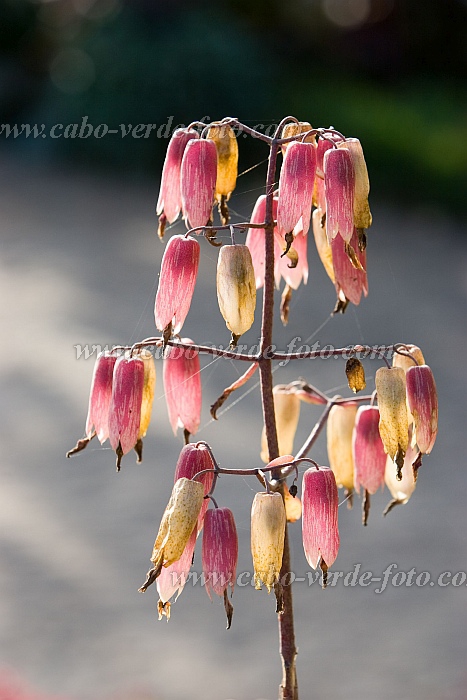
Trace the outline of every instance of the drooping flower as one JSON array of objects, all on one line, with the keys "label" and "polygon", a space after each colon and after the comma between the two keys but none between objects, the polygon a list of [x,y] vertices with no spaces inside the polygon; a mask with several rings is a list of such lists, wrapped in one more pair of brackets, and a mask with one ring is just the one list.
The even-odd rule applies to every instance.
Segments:
[{"label": "drooping flower", "polygon": [[[183,477],[193,479],[196,475],[196,480],[203,484],[204,492],[205,497],[210,491],[213,483],[214,475],[214,465],[209,451],[204,444],[198,444],[189,443],[182,448],[177,463],[174,476],[174,483],[179,479]],[[204,499],[198,516],[197,531],[200,532],[203,526],[203,520],[209,504],[209,499]]]},{"label": "drooping flower", "polygon": [[307,285],[308,277],[307,242],[307,238],[302,229],[300,220],[293,232],[294,238],[292,244],[292,250],[295,251],[298,257],[298,261],[295,266],[291,266],[289,257],[286,255],[279,257],[279,262],[278,266],[280,275],[282,276],[288,286],[295,290],[299,287],[302,281]]},{"label": "drooping flower", "polygon": [[[199,356],[196,350],[189,350],[178,347],[167,347],[164,352],[163,369],[164,390],[171,426],[175,436],[179,428],[184,428],[186,440],[189,435],[197,432],[200,424],[202,399]],[[188,338],[182,338],[183,343],[192,344],[192,340]]]},{"label": "drooping flower", "polygon": [[438,402],[436,386],[432,371],[427,365],[409,367],[406,373],[406,383],[407,399],[414,423],[414,440],[422,454],[429,454],[434,446],[438,429]]},{"label": "drooping flower", "polygon": [[379,422],[380,416],[378,408],[374,406],[360,406],[357,411],[353,436],[354,478],[355,489],[359,492],[360,486],[371,494],[375,494],[378,489],[383,486],[386,463],[387,458],[379,432]]},{"label": "drooping flower", "polygon": [[357,410],[357,404],[349,404],[345,405],[336,405],[332,407],[328,417],[327,426],[327,450],[330,467],[334,473],[337,485],[351,492],[354,485],[354,464],[352,448],[352,440]]},{"label": "drooping flower", "polygon": [[139,590],[143,592],[155,581],[160,574],[163,566],[167,567],[180,559],[196,526],[204,497],[204,488],[202,483],[182,477],[175,482],[169,502],[164,512],[154,545],[151,560],[155,566],[148,572],[146,581]]},{"label": "drooping flower", "polygon": [[162,259],[159,283],[155,301],[155,324],[158,329],[169,336],[171,331],[175,334],[179,334],[189,310],[195,286],[199,262],[200,248],[198,241],[190,236],[176,235],[169,240]]},{"label": "drooping flower", "polygon": [[[403,369],[406,374],[409,368],[414,366],[414,364],[423,365],[425,364],[425,359],[422,351],[418,346],[411,344],[405,344],[402,350],[408,352],[409,355],[400,353],[395,351],[393,355],[392,362],[393,367],[399,367]],[[407,396],[407,411],[409,424],[414,423]]]},{"label": "drooping flower", "polygon": [[[280,456],[293,454],[293,443],[298,424],[300,413],[300,398],[294,390],[284,385],[277,385],[273,387],[273,396],[276,426],[279,449]],[[265,428],[263,428],[261,439],[261,452],[260,456],[263,462],[269,463],[269,455]]]},{"label": "drooping flower", "polygon": [[368,199],[370,187],[368,173],[362,147],[360,141],[355,138],[349,138],[338,144],[338,148],[345,148],[350,152],[355,173],[354,208],[353,206],[354,220],[354,227],[362,229],[366,229],[370,227],[372,223],[372,216],[370,211]]},{"label": "drooping flower", "polygon": [[311,467],[304,473],[302,489],[302,502],[303,506],[302,523],[302,530],[303,544],[306,558],[310,566],[315,570],[320,564],[323,574],[323,587],[326,587],[327,571],[337,558],[340,542],[338,526],[338,492],[334,472],[328,467]]},{"label": "drooping flower", "polygon": [[91,386],[85,432],[88,439],[92,437],[94,430],[100,442],[102,445],[109,436],[109,411],[112,393],[112,384],[114,367],[117,359],[117,355],[108,352],[104,352],[98,355],[94,368]]},{"label": "drooping flower", "polygon": [[331,242],[332,258],[334,271],[336,291],[339,299],[343,297],[356,305],[360,303],[362,292],[366,297],[368,293],[368,283],[366,269],[366,250],[360,250],[358,243],[358,234],[354,227],[352,236],[350,240],[350,246],[355,255],[354,262],[351,261],[347,252],[344,240],[339,236],[334,237]]},{"label": "drooping flower", "polygon": [[206,226],[211,218],[217,178],[217,150],[214,141],[203,139],[195,139],[188,142],[184,152],[181,167],[181,195],[183,215],[187,225],[191,228]]},{"label": "drooping flower", "polygon": [[310,222],[313,188],[316,165],[316,147],[311,143],[292,142],[288,147],[286,151],[280,175],[279,184],[277,219],[277,226],[278,232],[282,236],[292,231],[302,218],[302,229],[305,236],[308,231]]},{"label": "drooping flower", "polygon": [[267,493],[263,492],[256,494],[253,502],[251,514],[251,547],[254,569],[254,583],[257,590],[261,590],[261,584],[265,585],[270,593],[271,587],[279,581],[283,553],[286,521],[286,515],[282,497],[279,493]]},{"label": "drooping flower", "polygon": [[115,364],[113,376],[112,394],[109,412],[109,433],[110,443],[117,456],[117,471],[119,471],[122,457],[135,447],[138,441],[141,419],[141,411],[144,383],[144,361],[136,356],[125,357],[121,356]]},{"label": "drooping flower", "polygon": [[217,268],[217,296],[220,310],[228,328],[232,334],[232,346],[236,345],[241,335],[248,331],[254,321],[254,313],[256,305],[256,290],[254,269],[249,248],[245,245],[223,245],[219,252]]},{"label": "drooping flower", "polygon": [[[249,249],[251,254],[255,277],[256,289],[260,288],[264,285],[265,265],[265,233],[264,229],[256,228],[249,228],[245,243]],[[266,195],[261,195],[256,202],[249,223],[258,224],[265,222],[266,212]],[[274,236],[275,254],[275,267],[274,271],[276,284],[278,287],[280,279],[279,263],[280,257],[282,251],[277,236]],[[277,221],[277,197],[273,197],[273,219]]]},{"label": "drooping flower", "polygon": [[354,206],[355,172],[350,152],[346,149],[333,148],[326,151],[324,155],[324,166],[326,213],[326,228],[328,237],[330,241],[339,234],[344,241],[350,242],[354,232],[353,210]]},{"label": "drooping flower", "polygon": [[148,350],[142,349],[137,356],[144,362],[144,377],[140,424],[137,442],[135,448],[138,455],[138,462],[142,462],[142,449],[143,445],[142,440],[146,435],[150,423],[156,383],[156,370],[153,356]]},{"label": "drooping flower", "polygon": [[162,567],[160,574],[156,581],[156,585],[159,596],[158,607],[158,611],[159,621],[164,615],[169,621],[171,612],[171,605],[170,600],[175,593],[175,603],[186,585],[192,564],[197,536],[197,530],[195,526],[181,557],[168,567]]},{"label": "drooping flower", "polygon": [[394,469],[394,465],[389,456],[387,458],[385,474],[385,482],[389,489],[393,498],[386,508],[383,514],[385,515],[390,512],[394,506],[399,505],[406,504],[414,491],[416,486],[416,478],[414,472],[413,463],[417,455],[417,451],[413,446],[409,444],[404,459],[399,480],[397,477]]},{"label": "drooping flower", "polygon": [[406,386],[404,369],[398,367],[387,368],[382,366],[375,374],[375,381],[380,415],[379,430],[385,451],[398,467],[397,475],[399,479],[405,454],[408,447],[408,430],[409,426],[406,403]]},{"label": "drooping flower", "polygon": [[228,598],[228,589],[229,585],[232,595],[234,589],[238,556],[238,540],[234,517],[232,511],[227,508],[215,508],[207,511],[205,515],[202,548],[202,564],[207,595],[211,598],[211,591],[224,599],[224,604],[227,617],[227,630],[231,625],[233,608]]},{"label": "drooping flower", "polygon": [[[298,136],[312,130],[311,124],[307,122],[288,122],[283,128],[281,136],[281,139],[285,139],[294,136]],[[316,140],[315,135],[310,135],[305,138],[305,141],[311,143],[315,144]],[[282,144],[281,148],[284,155],[289,145],[294,142],[290,142],[288,143]]]},{"label": "drooping flower", "polygon": [[228,125],[213,122],[210,127],[206,137],[214,142],[217,150],[217,177],[215,191],[215,197],[219,205],[219,210],[222,220],[222,224],[227,224],[229,220],[229,212],[226,203],[230,198],[232,191],[235,189],[237,176],[238,158],[238,145],[234,130]]},{"label": "drooping flower", "polygon": [[173,223],[180,213],[182,206],[180,186],[180,177],[181,165],[184,151],[187,144],[190,140],[199,138],[198,133],[194,129],[182,128],[175,130],[169,143],[164,163],[161,179],[160,192],[156,208],[156,212],[160,217],[159,237],[163,238],[166,222]]}]

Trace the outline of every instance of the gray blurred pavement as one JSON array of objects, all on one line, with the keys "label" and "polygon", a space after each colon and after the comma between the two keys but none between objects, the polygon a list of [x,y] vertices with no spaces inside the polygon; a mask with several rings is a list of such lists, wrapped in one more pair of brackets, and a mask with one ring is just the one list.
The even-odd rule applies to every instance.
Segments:
[{"label": "gray blurred pavement", "polygon": [[[0,546],[0,667],[12,667],[42,691],[82,700],[150,697],[159,700],[274,700],[280,676],[273,597],[247,586],[235,589],[233,629],[226,633],[223,610],[218,599],[212,605],[202,587],[188,586],[173,608],[170,623],[157,622],[155,589],[137,593],[148,567],[154,537],[171,488],[174,467],[182,442],[172,436],[163,396],[160,361],[154,411],[142,465],[135,466],[132,454],[124,458],[122,472],[116,475],[112,451],[93,445],[70,461],[63,456],[83,432],[93,360],[76,359],[75,345],[132,342],[155,333],[152,309],[163,245],[157,240],[153,210],[158,183],[139,185],[120,179],[5,161],[0,166],[1,381]],[[393,562],[402,570],[428,571],[435,579],[441,572],[467,571],[466,522],[466,302],[467,286],[465,229],[439,211],[410,211],[400,202],[391,209],[373,203],[374,225],[369,234],[369,297],[342,317],[332,318],[312,340],[327,344],[414,342],[420,345],[435,375],[440,395],[440,433],[432,455],[424,461],[417,489],[409,504],[381,518],[389,493],[375,495],[368,528],[361,527],[359,499],[352,511],[340,508],[341,550],[334,569],[349,572],[358,564],[378,577]],[[340,700],[464,700],[467,696],[466,650],[467,586],[390,586],[380,595],[371,587],[338,585],[325,591],[299,582],[294,588],[301,697]],[[209,441],[223,466],[258,466],[261,418],[258,389],[214,423],[209,420],[209,405],[240,371],[231,361],[203,358],[204,411],[199,438]],[[277,344],[283,348],[298,334],[304,342],[328,317],[335,295],[313,249],[309,250],[310,282],[294,295],[288,329],[276,325]],[[228,343],[228,334],[217,307],[215,288],[215,250],[202,240],[202,260],[196,293],[182,334],[200,342]],[[250,571],[249,512],[257,481],[223,477],[218,485],[218,501],[234,509],[240,537],[239,571]],[[275,373],[277,383],[303,376],[322,389],[346,392],[343,362],[331,360],[291,364]],[[291,527],[294,571],[300,577],[307,571],[298,523]],[[320,410],[303,405],[296,445],[306,436]],[[233,199],[233,207],[246,217],[259,191],[251,191]],[[326,462],[322,438],[313,455]],[[257,322],[243,342],[257,342]],[[366,363],[367,375],[372,377],[379,363]],[[200,570],[199,542],[194,569]]]}]

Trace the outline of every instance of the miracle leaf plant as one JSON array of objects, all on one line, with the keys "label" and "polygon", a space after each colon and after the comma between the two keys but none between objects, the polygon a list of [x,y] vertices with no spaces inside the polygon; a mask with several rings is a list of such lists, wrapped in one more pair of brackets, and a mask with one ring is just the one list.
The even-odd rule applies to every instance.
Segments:
[{"label": "miracle leaf plant", "polygon": [[[307,244],[313,236],[321,261],[337,292],[335,313],[343,313],[349,303],[357,304],[368,291],[366,264],[367,230],[373,223],[368,201],[369,181],[362,146],[357,138],[347,138],[333,128],[315,128],[290,116],[282,120],[272,136],[257,131],[230,117],[207,125],[198,121],[175,131],[168,146],[156,210],[159,217],[159,237],[182,213],[187,229],[186,235],[173,235],[166,244],[155,302],[155,324],[160,334],[128,346],[118,346],[98,356],[94,370],[85,435],[67,455],[81,451],[96,435],[101,444],[108,438],[117,456],[117,472],[123,459],[133,448],[141,462],[144,437],[149,426],[156,376],[152,347],[162,351],[164,387],[172,431],[183,428],[185,441],[175,469],[173,490],[161,519],[151,558],[152,566],[140,591],[155,583],[159,594],[158,615],[169,618],[171,600],[181,594],[191,568],[197,536],[202,536],[202,565],[208,595],[217,594],[224,599],[228,629],[232,622],[238,546],[234,512],[218,505],[214,495],[219,474],[257,477],[262,489],[253,499],[251,515],[251,543],[255,589],[275,590],[283,674],[278,696],[283,700],[298,700],[288,523],[302,518],[303,549],[309,565],[321,571],[323,588],[339,551],[338,488],[343,488],[350,503],[353,491],[362,492],[362,521],[367,525],[371,496],[386,483],[393,497],[385,512],[408,501],[414,490],[423,454],[430,452],[436,439],[438,411],[435,381],[419,347],[400,343],[373,347],[358,345],[326,351],[326,355],[346,359],[345,373],[355,398],[329,397],[303,380],[273,386],[273,361],[310,360],[323,354],[318,350],[279,352],[273,344],[273,312],[275,287],[285,280],[281,301],[281,320],[287,324],[292,293],[308,277]],[[189,441],[199,428],[201,407],[200,354],[209,354],[248,364],[245,372],[211,405],[212,418],[229,396],[259,371],[264,426],[261,447],[262,467],[222,468],[216,463],[215,448],[203,441]],[[231,337],[227,349],[201,344],[179,336],[189,310],[197,276],[201,236],[218,250],[217,289],[219,308]],[[237,132],[262,140],[270,151],[264,192],[257,201],[249,221],[231,224],[228,203],[236,184],[238,156]],[[323,406],[323,413],[298,451],[293,446],[302,402]],[[252,327],[257,310],[257,289],[263,287],[260,342],[256,353],[244,353],[237,349],[239,338]],[[366,384],[361,358],[370,356],[385,363],[376,372],[376,390],[370,395],[360,395]],[[326,425],[329,466],[320,465],[307,456]],[[218,230],[230,231],[231,243],[223,246],[215,238]],[[213,205],[217,204],[221,224],[213,224]],[[300,500],[296,484],[304,467]],[[277,169],[281,154],[282,164],[276,191]],[[247,231],[244,244],[236,239]]]}]

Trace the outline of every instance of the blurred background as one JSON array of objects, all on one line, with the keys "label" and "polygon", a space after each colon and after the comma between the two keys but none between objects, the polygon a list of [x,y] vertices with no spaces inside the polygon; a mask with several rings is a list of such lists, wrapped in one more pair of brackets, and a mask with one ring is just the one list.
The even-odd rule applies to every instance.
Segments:
[{"label": "blurred background", "polygon": [[[283,329],[276,313],[276,343],[284,349],[293,337],[323,344],[415,342],[421,346],[439,384],[441,418],[439,438],[432,455],[425,460],[416,491],[408,505],[380,518],[389,493],[375,495],[368,528],[361,528],[359,499],[352,511],[340,508],[342,547],[335,568],[348,573],[357,565],[379,577],[389,564],[431,573],[467,571],[465,532],[466,383],[462,352],[467,341],[465,321],[467,287],[464,201],[467,183],[466,57],[467,3],[456,0],[296,0],[227,0],[223,3],[150,0],[0,0],[0,216],[1,230],[0,283],[2,327],[0,509],[0,699],[10,700],[274,700],[280,678],[274,600],[248,586],[235,590],[233,629],[226,633],[220,602],[211,605],[203,589],[189,586],[174,607],[171,623],[157,622],[155,590],[139,595],[161,514],[166,503],[181,442],[170,433],[161,378],[143,464],[136,468],[130,454],[117,477],[111,450],[92,446],[69,462],[63,456],[83,431],[93,359],[77,358],[76,345],[130,343],[154,333],[152,309],[164,244],[157,240],[154,207],[168,135],[176,125],[234,115],[250,125],[277,123],[286,113],[361,139],[369,166],[374,224],[368,235],[369,297],[339,317],[329,317],[336,297],[313,248],[309,249],[310,281],[294,295],[289,326]],[[371,588],[337,586],[324,592],[317,586],[295,585],[299,683],[302,698],[442,700],[466,699],[466,587],[390,586],[380,595]],[[202,359],[204,409],[199,438],[209,440],[222,466],[259,466],[260,406],[257,388],[213,423],[207,408],[240,371],[231,361]],[[193,303],[183,333],[199,342],[227,343],[228,337],[215,297],[215,250],[202,242],[201,268]],[[219,482],[219,501],[235,511],[240,540],[239,571],[250,571],[249,512],[257,481],[225,478]],[[329,360],[280,368],[275,376],[280,383],[303,377],[329,393],[347,392],[342,363]],[[261,186],[265,163],[240,178],[231,202],[235,220],[248,218]],[[268,156],[261,142],[240,139],[240,172],[260,163]],[[291,528],[294,570],[301,577],[307,570],[298,523]],[[84,122],[108,126],[86,138],[65,137],[66,126]],[[319,415],[318,409],[303,405],[296,445],[300,444]],[[121,125],[155,124],[147,138],[122,137]],[[312,456],[327,462],[323,438]],[[244,340],[257,343],[259,319]],[[369,389],[378,363],[366,363]],[[39,126],[28,137],[22,125]],[[180,221],[168,233],[185,230]],[[201,571],[198,549],[194,569]]]}]

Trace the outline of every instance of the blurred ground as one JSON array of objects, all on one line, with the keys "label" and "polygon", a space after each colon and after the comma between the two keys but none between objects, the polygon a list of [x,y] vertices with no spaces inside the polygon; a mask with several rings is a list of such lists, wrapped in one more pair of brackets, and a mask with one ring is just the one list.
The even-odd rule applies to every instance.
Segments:
[{"label": "blurred ground", "polygon": [[[154,536],[169,493],[181,440],[172,437],[164,404],[160,365],[153,421],[145,447],[145,462],[136,468],[130,455],[117,476],[111,451],[93,446],[69,462],[63,456],[83,431],[93,360],[76,359],[75,345],[130,342],[154,333],[152,309],[163,245],[156,239],[153,209],[158,183],[136,185],[122,177],[114,180],[69,170],[51,170],[6,160],[0,166],[0,214],[2,241],[0,265],[1,317],[4,334],[0,375],[2,382],[0,492],[0,665],[12,667],[42,691],[84,700],[150,697],[159,700],[274,700],[280,678],[274,599],[247,586],[235,589],[233,629],[224,631],[224,613],[218,600],[211,604],[201,587],[188,587],[175,605],[170,623],[157,622],[155,590],[137,594],[147,570]],[[382,207],[373,201],[374,223],[369,242],[370,297],[344,316],[331,319],[313,338],[323,344],[414,342],[420,345],[436,376],[440,397],[440,433],[433,454],[425,460],[415,494],[408,505],[380,518],[389,494],[374,496],[368,529],[361,526],[358,501],[353,511],[340,508],[342,548],[334,568],[348,572],[357,564],[378,576],[393,562],[402,570],[429,571],[434,578],[443,572],[467,571],[465,532],[465,349],[466,245],[461,225],[439,211]],[[389,587],[379,595],[370,587],[337,586],[326,591],[300,582],[295,588],[300,696],[353,700],[464,700],[466,696],[466,586]],[[209,419],[209,404],[239,372],[230,361],[203,359],[204,423],[198,437],[209,441],[222,465],[259,466],[260,409],[256,390],[214,424]],[[276,325],[278,346],[285,347],[296,334],[306,341],[327,318],[335,297],[314,250],[309,250],[310,282],[295,295],[288,329]],[[228,334],[217,308],[214,283],[216,250],[202,242],[202,264],[192,308],[182,332],[197,341],[227,343]],[[218,487],[219,503],[234,508],[240,537],[239,571],[250,571],[249,512],[257,481],[223,478]],[[279,383],[302,375],[322,389],[346,392],[343,364],[332,359],[286,366],[274,376]],[[302,551],[300,525],[291,526],[294,568],[298,577],[308,570]],[[258,192],[253,190],[233,199],[233,208],[247,217]],[[319,414],[315,408],[303,406],[297,446]],[[322,439],[313,456],[326,461]],[[257,342],[258,322],[244,341]],[[373,362],[366,372],[371,377],[379,363]]]}]

